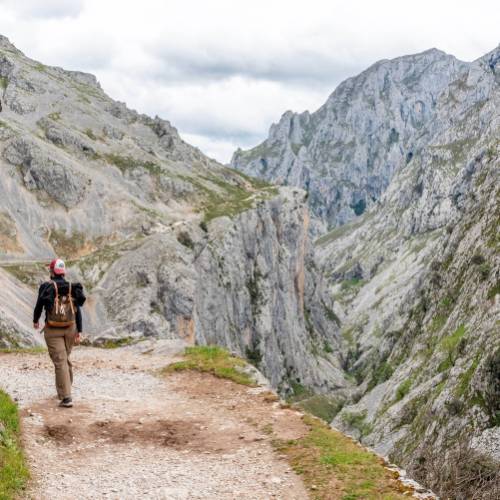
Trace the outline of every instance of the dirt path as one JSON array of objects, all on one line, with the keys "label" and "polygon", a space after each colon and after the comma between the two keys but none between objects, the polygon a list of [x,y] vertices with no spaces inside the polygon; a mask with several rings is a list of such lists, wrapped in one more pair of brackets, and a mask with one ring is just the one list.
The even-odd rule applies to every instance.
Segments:
[{"label": "dirt path", "polygon": [[308,498],[304,486],[283,458],[274,452],[270,443],[269,428],[280,438],[291,439],[300,437],[305,430],[297,413],[280,407],[262,388],[254,389],[195,373],[181,373],[163,377],[158,374],[159,369],[169,363],[178,347],[165,343],[161,353],[141,353],[138,346],[109,350],[77,348],[72,356],[75,368],[74,409],[59,409],[54,395],[52,367],[47,354],[0,354],[0,385],[18,400],[22,415],[25,446],[33,478],[25,498],[53,500],[102,498],[119,499],[231,499]]}]

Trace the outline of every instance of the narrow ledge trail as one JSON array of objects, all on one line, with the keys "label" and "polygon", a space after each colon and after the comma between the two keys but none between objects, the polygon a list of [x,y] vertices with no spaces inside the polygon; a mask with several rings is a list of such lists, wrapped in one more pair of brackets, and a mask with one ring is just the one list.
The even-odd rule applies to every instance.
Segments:
[{"label": "narrow ledge trail", "polygon": [[307,499],[308,495],[301,480],[288,465],[286,458],[274,451],[265,425],[272,425],[275,435],[282,439],[297,439],[307,431],[298,413],[266,398],[266,389],[240,386],[228,381],[192,372],[161,375],[160,370],[174,360],[180,345],[165,340],[160,346],[148,352],[144,343],[115,349],[75,348],[72,357],[75,372],[74,393],[75,406],[70,409],[58,408],[53,383],[53,368],[47,353],[29,354],[0,354],[0,378],[2,386],[18,403],[22,414],[23,439],[32,477],[23,498],[36,500],[97,499],[235,499]]}]

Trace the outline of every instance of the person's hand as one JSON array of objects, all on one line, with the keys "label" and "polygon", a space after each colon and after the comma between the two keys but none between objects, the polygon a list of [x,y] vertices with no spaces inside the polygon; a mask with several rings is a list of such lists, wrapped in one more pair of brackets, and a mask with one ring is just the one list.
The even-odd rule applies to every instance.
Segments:
[{"label": "person's hand", "polygon": [[74,343],[75,345],[79,345],[81,342],[81,332],[80,334],[79,332],[75,334]]},{"label": "person's hand", "polygon": [[40,325],[39,326],[39,322],[35,322],[37,323],[33,323],[33,326],[35,330],[38,330]]}]

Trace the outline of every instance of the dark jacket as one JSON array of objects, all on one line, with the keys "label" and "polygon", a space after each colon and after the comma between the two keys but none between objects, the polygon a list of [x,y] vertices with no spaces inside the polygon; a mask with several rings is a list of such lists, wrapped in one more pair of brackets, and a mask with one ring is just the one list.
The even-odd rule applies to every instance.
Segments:
[{"label": "dark jacket", "polygon": [[[55,290],[53,284],[50,282],[46,282],[41,285],[39,289],[37,302],[34,311],[33,322],[37,324],[45,307],[46,313],[53,309],[55,298]],[[80,283],[72,283],[72,295],[76,309],[76,324],[77,330],[80,334],[82,331],[82,319],[81,308],[87,299],[84,294],[83,287]],[[69,283],[61,276],[57,276],[52,279],[57,284],[59,296],[63,296],[69,294]]]}]

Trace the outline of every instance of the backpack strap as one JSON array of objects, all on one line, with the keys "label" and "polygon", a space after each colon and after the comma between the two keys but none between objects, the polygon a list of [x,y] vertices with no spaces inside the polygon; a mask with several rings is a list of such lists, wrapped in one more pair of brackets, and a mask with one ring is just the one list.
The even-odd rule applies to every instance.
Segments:
[{"label": "backpack strap", "polygon": [[73,302],[72,293],[72,284],[70,281],[69,286],[69,293],[68,298],[70,305],[71,311],[73,315],[75,314]]},{"label": "backpack strap", "polygon": [[58,310],[59,300],[58,288],[56,283],[54,282],[56,281],[51,280],[51,282],[54,286],[55,290],[55,300],[54,304],[56,312]]}]

